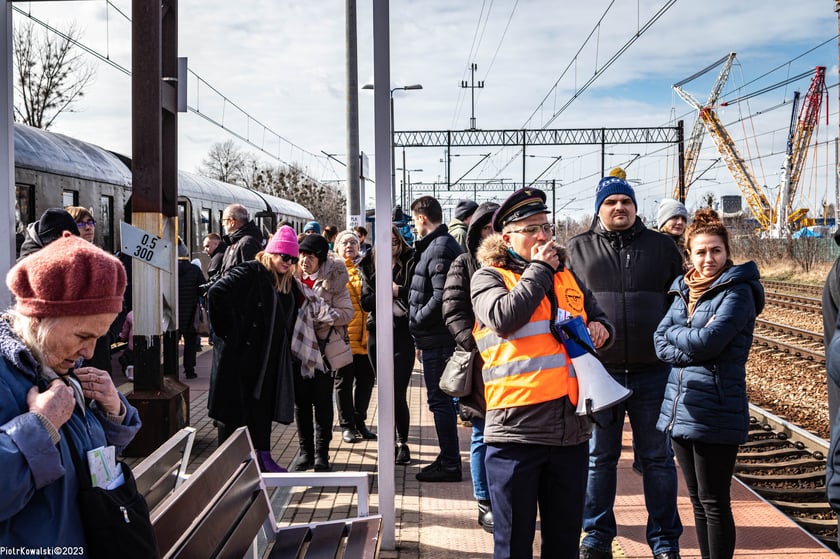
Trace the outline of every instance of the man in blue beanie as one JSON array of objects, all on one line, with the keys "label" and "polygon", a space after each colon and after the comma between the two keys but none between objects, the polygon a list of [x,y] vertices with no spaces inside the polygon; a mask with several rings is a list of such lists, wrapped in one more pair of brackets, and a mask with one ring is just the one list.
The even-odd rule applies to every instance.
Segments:
[{"label": "man in blue beanie", "polygon": [[625,414],[629,417],[637,460],[642,472],[648,518],[646,536],[655,559],[678,559],[682,528],[677,509],[677,474],[669,437],[655,428],[670,368],[657,359],[653,342],[653,334],[668,308],[667,292],[673,280],[683,272],[682,259],[675,243],[663,234],[647,228],[637,216],[637,205],[633,187],[621,177],[607,176],[599,181],[595,194],[595,218],[589,230],[570,239],[567,246],[571,268],[584,285],[590,288],[616,330],[615,344],[599,352],[604,366],[617,382],[633,390],[632,396],[603,413],[590,441],[589,469],[583,527],[586,534],[580,545],[579,559],[612,559],[611,544],[618,533],[613,512]]},{"label": "man in blue beanie", "polygon": [[316,221],[310,221],[305,224],[303,229],[303,233],[307,235],[312,234],[321,235],[321,229],[320,224]]}]

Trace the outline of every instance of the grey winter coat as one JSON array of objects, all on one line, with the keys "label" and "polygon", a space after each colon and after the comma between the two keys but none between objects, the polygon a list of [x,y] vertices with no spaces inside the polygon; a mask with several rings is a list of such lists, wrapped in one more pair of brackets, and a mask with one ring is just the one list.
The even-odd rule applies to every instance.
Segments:
[{"label": "grey winter coat", "polygon": [[657,354],[661,360],[672,365],[657,426],[660,431],[669,431],[672,437],[708,443],[737,445],[746,441],[749,421],[745,366],[752,343],[755,318],[763,310],[765,298],[757,267],[753,261],[727,268],[699,299],[690,318],[687,312],[689,290],[682,275],[675,280],[670,293],[677,296],[655,332],[654,339]]},{"label": "grey winter coat", "polygon": [[[509,253],[501,235],[495,234],[484,240],[477,253],[478,259],[483,267],[476,271],[471,281],[471,299],[478,326],[486,325],[498,335],[505,336],[526,324],[546,294],[553,290],[553,269],[546,264],[538,261],[528,263],[514,259]],[[484,439],[488,443],[510,443],[567,446],[581,444],[590,438],[591,423],[588,417],[575,415],[576,409],[566,395],[557,399],[538,404],[486,411]],[[605,349],[614,339],[614,329],[591,292],[579,279],[578,284],[584,296],[584,307],[589,321],[602,323],[610,334]],[[503,278],[492,266],[508,269],[521,274],[520,282],[509,292]],[[552,315],[556,314],[556,302],[552,302]],[[565,255],[561,253],[561,262],[565,260]]]}]

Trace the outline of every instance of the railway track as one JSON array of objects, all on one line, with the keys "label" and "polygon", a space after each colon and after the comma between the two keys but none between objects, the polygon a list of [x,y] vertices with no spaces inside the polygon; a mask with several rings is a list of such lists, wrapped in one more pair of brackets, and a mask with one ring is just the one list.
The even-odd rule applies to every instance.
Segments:
[{"label": "railway track", "polygon": [[821,297],[823,289],[823,286],[819,285],[803,284],[788,282],[769,280],[762,280],[765,289],[778,292],[783,292],[796,293],[814,297]]},{"label": "railway track", "polygon": [[825,364],[825,358],[823,338],[822,334],[784,325],[761,319],[756,319],[756,328],[753,343],[773,349],[818,364]]},{"label": "railway track", "polygon": [[739,448],[735,471],[735,476],[811,534],[833,550],[837,552],[837,518],[828,505],[825,490],[825,471],[828,442],[750,403],[751,422],[748,441]]},{"label": "railway track", "polygon": [[785,308],[807,312],[821,313],[822,308],[821,299],[817,298],[790,294],[773,291],[766,291],[765,296],[767,304],[773,305]]}]

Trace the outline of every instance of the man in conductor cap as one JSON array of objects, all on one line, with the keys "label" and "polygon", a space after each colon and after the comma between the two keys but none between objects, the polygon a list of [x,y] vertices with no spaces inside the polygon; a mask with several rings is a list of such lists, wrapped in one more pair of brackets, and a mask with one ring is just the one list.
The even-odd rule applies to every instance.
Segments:
[{"label": "man in conductor cap", "polygon": [[681,256],[675,243],[665,235],[647,228],[638,217],[634,190],[621,175],[612,173],[599,181],[595,194],[596,218],[589,230],[568,240],[569,265],[592,291],[616,329],[615,344],[599,353],[605,368],[616,381],[633,391],[629,398],[601,413],[590,442],[589,471],[583,529],[586,533],[580,548],[579,559],[612,559],[611,544],[617,533],[616,521],[613,511],[617,482],[617,465],[620,457],[625,414],[629,417],[636,459],[642,471],[645,499],[648,515],[646,538],[655,559],[678,559],[682,528],[677,509],[677,474],[669,437],[656,428],[670,367],[657,359],[652,335],[669,307],[667,292],[673,280],[683,272]]},{"label": "man in conductor cap", "polygon": [[475,272],[471,285],[471,298],[476,318],[475,340],[484,362],[482,373],[487,404],[484,438],[487,448],[485,463],[494,518],[494,559],[531,557],[536,525],[536,507],[540,507],[542,557],[573,558],[577,556],[586,486],[588,447],[592,424],[587,416],[576,415],[578,384],[556,322],[579,315],[584,320],[596,348],[606,348],[612,341],[613,329],[594,297],[565,264],[565,250],[552,242],[553,226],[548,222],[545,192],[528,187],[513,193],[496,211],[492,220],[494,232],[483,241],[476,254],[482,267]]}]

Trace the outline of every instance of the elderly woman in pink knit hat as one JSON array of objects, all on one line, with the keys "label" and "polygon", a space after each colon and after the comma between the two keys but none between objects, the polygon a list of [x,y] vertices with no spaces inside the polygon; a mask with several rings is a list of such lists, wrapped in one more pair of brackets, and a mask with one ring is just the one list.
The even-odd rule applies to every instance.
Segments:
[{"label": "elderly woman in pink knit hat", "polygon": [[267,472],[286,471],[272,459],[270,448],[272,421],[289,425],[294,419],[294,387],[291,342],[300,303],[301,290],[294,276],[299,257],[298,237],[290,226],[283,226],[277,231],[263,251],[258,253],[255,260],[242,263],[232,268],[210,288],[208,295],[211,324],[221,346],[213,364],[208,405],[210,417],[222,423],[221,438],[226,438],[238,427],[246,425],[257,453],[260,469]]},{"label": "elderly woman in pink knit hat", "polygon": [[118,453],[131,441],[141,426],[137,410],[119,393],[106,372],[92,367],[76,367],[82,360],[91,357],[96,339],[104,334],[120,310],[127,278],[120,261],[79,237],[65,232],[63,236],[22,260],[9,271],[5,282],[17,301],[0,318],[0,472],[0,541],[6,547],[88,549],[77,503],[80,480],[91,473],[77,470],[75,464],[87,464],[86,452],[105,445],[114,445]]}]

